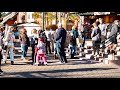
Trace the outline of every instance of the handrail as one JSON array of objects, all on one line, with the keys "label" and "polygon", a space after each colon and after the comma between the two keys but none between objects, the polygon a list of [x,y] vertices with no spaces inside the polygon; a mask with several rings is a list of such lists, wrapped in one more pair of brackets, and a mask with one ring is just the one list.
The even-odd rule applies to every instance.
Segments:
[{"label": "handrail", "polygon": [[[108,38],[107,39],[105,42],[105,44],[109,41],[112,36],[116,35],[116,34],[114,34]],[[107,48],[110,44],[106,46],[104,47]],[[118,36],[120,33],[117,33],[117,35]]]}]

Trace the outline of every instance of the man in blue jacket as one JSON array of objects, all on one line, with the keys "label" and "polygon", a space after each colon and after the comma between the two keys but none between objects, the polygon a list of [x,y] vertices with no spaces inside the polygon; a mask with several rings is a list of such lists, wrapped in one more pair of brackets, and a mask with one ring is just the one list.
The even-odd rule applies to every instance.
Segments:
[{"label": "man in blue jacket", "polygon": [[60,60],[61,64],[66,63],[67,63],[67,61],[64,49],[65,47],[66,37],[67,33],[65,29],[63,28],[61,23],[59,23],[58,26],[58,30],[57,30],[55,39],[57,51],[58,56]]}]

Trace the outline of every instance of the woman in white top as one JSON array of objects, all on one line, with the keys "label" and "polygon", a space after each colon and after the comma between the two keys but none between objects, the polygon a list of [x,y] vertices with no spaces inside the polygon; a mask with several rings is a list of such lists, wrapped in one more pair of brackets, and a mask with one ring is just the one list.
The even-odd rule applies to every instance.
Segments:
[{"label": "woman in white top", "polygon": [[[4,41],[7,42],[7,53],[8,51],[9,53],[10,58],[11,62],[11,65],[15,64],[14,63],[14,53],[13,52],[14,48],[14,44],[15,38],[14,34],[12,30],[13,30],[13,27],[10,26],[6,34]],[[6,56],[4,53],[3,58],[6,63],[7,56],[7,54],[6,52]]]}]

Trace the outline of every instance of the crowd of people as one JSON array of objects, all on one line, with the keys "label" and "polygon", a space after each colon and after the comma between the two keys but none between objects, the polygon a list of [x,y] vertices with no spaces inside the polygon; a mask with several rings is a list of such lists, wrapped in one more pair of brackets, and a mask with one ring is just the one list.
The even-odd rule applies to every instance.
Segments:
[{"label": "crowd of people", "polygon": [[[47,60],[46,55],[48,54],[52,54],[53,50],[54,52],[54,59],[60,58],[59,59],[60,63],[63,64],[68,62],[66,57],[65,50],[67,31],[63,28],[61,23],[58,23],[58,29],[57,29],[53,32],[52,32],[50,27],[46,27],[45,31],[44,29],[43,31],[41,27],[40,30],[33,29],[32,31],[32,35],[29,37],[28,38],[27,31],[23,26],[23,28],[19,30],[19,37],[17,37],[17,39],[19,39],[21,45],[21,49],[22,53],[21,54],[21,59],[24,60],[22,61],[27,60],[26,55],[27,57],[28,47],[31,47],[32,51],[32,65],[38,65],[40,64],[40,60],[43,59],[44,63],[42,64],[47,65]],[[73,58],[75,59],[76,52],[78,46],[83,52],[85,48],[85,42],[87,38],[92,39],[93,47],[93,56],[100,55],[100,49],[103,53],[106,47],[108,48],[108,54],[113,53],[115,53],[115,49],[117,46],[117,34],[119,31],[119,27],[118,29],[119,24],[119,20],[115,20],[112,24],[108,25],[104,22],[102,18],[98,18],[91,26],[89,22],[85,22],[85,24],[83,24],[82,28],[76,27],[75,25],[73,26],[71,32],[70,30],[69,47],[68,47],[70,50],[70,58],[73,59]],[[16,28],[16,27],[6,25],[5,27],[1,27],[0,30],[0,72],[3,72],[1,68],[1,63],[2,59],[6,64],[6,61],[8,56],[10,57],[11,65],[15,64],[14,63],[14,52],[15,48],[14,45],[16,41],[16,35],[14,32]],[[109,42],[109,44],[107,47],[106,44],[106,40],[110,41]],[[81,43],[80,41],[81,39],[82,41]],[[79,43],[78,42],[79,39]]]}]

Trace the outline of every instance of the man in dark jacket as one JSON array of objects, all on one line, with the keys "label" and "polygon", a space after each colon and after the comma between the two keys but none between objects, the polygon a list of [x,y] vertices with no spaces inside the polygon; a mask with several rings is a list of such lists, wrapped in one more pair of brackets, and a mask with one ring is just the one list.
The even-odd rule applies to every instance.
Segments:
[{"label": "man in dark jacket", "polygon": [[63,62],[67,63],[67,61],[66,56],[64,51],[66,39],[66,35],[67,33],[65,29],[63,28],[61,23],[59,23],[58,26],[58,30],[57,30],[55,39],[56,43],[57,53],[59,57],[61,64],[65,63]]}]

